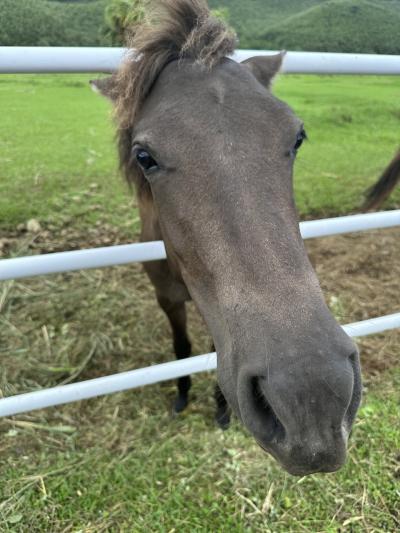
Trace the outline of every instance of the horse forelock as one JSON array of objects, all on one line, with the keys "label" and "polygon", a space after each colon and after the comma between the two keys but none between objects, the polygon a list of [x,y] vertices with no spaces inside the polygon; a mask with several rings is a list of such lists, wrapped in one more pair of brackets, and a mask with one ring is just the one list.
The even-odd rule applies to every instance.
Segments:
[{"label": "horse forelock", "polygon": [[146,16],[140,24],[132,28],[132,37],[128,39],[127,47],[131,50],[115,76],[116,88],[115,115],[119,131],[119,145],[121,165],[129,182],[136,181],[129,176],[130,151],[127,145],[129,138],[128,132],[134,125],[140,108],[162,70],[170,61],[186,59],[210,69],[224,57],[233,53],[237,41],[235,33],[220,20],[211,15],[206,0],[152,0],[146,4]]}]

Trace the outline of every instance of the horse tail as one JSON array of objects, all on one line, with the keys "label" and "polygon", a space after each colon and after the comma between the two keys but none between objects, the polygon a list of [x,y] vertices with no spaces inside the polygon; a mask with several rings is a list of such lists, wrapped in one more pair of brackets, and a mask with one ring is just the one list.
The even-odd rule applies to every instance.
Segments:
[{"label": "horse tail", "polygon": [[389,196],[396,186],[400,181],[400,149],[392,161],[385,170],[378,181],[369,189],[366,192],[366,197],[365,202],[362,208],[364,211],[368,211],[378,209]]}]

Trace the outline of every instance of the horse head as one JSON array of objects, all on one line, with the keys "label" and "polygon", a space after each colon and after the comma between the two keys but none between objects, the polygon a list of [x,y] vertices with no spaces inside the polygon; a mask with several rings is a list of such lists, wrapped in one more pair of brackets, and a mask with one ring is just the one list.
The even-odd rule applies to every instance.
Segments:
[{"label": "horse head", "polygon": [[211,17],[203,0],[160,0],[154,24],[142,24],[131,43],[136,50],[126,58],[119,71],[98,87],[114,101],[118,130],[121,165],[129,181],[136,186],[142,211],[151,212],[151,223],[156,224],[165,243],[171,269],[182,279],[210,329],[217,351],[219,384],[233,410],[262,447],[276,458],[288,472],[299,475],[337,470],[345,460],[348,436],[360,401],[361,389],[360,370],[357,349],[329,311],[303,245],[293,196],[292,175],[296,154],[306,136],[303,123],[286,104],[271,94],[271,83],[281,66],[283,54],[251,58],[240,65],[227,57],[234,51],[235,37],[221,22]]}]

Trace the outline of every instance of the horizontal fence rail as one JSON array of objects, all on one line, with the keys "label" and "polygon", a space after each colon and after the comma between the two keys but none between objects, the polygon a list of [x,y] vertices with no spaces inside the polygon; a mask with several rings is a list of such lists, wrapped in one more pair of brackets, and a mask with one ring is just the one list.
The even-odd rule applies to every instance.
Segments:
[{"label": "horizontal fence rail", "polygon": [[[166,363],[85,381],[9,397],[0,400],[0,417],[10,416],[30,411],[115,393],[174,379],[191,374],[214,370],[217,366],[217,358],[215,353],[212,353]],[[343,327],[344,331],[352,337],[361,337],[400,327],[400,313],[355,323]]]},{"label": "horizontal fence rail", "polygon": [[[126,50],[121,48],[89,47],[0,47],[0,73],[84,73],[111,72],[115,71],[126,53]],[[285,58],[282,71],[286,73],[321,74],[349,74],[400,75],[400,56],[384,55],[327,53],[313,52],[288,52]],[[232,57],[237,61],[241,61],[257,55],[272,55],[277,51],[243,50],[237,50]]]},{"label": "horizontal fence rail", "polygon": [[[104,377],[0,399],[0,417],[15,415],[38,409],[64,404],[136,388],[201,372],[214,370],[217,366],[217,355],[212,353]],[[93,268],[98,268],[137,262],[160,260],[167,258],[163,241],[152,242],[10,259],[0,260],[0,280],[14,279]],[[13,47],[0,47],[0,73],[110,73],[116,70],[128,51],[120,48]],[[298,52],[287,52],[282,69],[283,73],[400,75],[400,56]],[[303,239],[400,226],[400,210],[389,212],[359,215],[300,223],[300,230]],[[352,337],[366,336],[400,327],[400,313],[343,326],[344,330]],[[253,50],[239,50],[231,57],[239,62],[256,55],[269,55],[277,52]]]},{"label": "horizontal fence rail", "polygon": [[[68,252],[53,253],[34,256],[0,260],[0,281],[86,269],[107,267],[137,262],[143,262],[166,259],[165,247],[162,241],[115,246]],[[300,229],[302,237],[307,239],[342,234],[359,231],[363,231],[400,226],[400,210],[384,212],[349,216],[311,221],[301,222]]]}]

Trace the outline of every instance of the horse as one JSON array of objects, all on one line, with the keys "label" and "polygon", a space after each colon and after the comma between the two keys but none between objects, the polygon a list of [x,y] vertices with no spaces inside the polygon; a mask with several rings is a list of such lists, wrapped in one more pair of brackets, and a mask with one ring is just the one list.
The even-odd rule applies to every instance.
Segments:
[{"label": "horse", "polygon": [[366,191],[366,198],[362,208],[363,212],[379,209],[383,203],[390,195],[400,181],[400,148],[392,161],[391,161],[378,180],[371,188]]},{"label": "horse", "polygon": [[[217,419],[227,423],[228,404],[259,445],[293,475],[336,471],[345,463],[348,439],[362,395],[358,349],[330,313],[303,245],[293,195],[292,178],[295,156],[306,138],[304,125],[292,110],[272,94],[271,83],[281,67],[284,54],[253,57],[240,64],[229,58],[236,46],[236,37],[232,30],[211,15],[205,0],[158,0],[149,8],[151,15],[136,28],[128,46],[130,50],[116,73],[91,84],[113,102],[121,170],[136,193],[141,217],[141,241],[164,240],[168,259],[143,265],[156,291],[157,300],[170,322],[177,359],[191,355],[191,345],[187,334],[185,303],[192,298],[208,326],[217,352]],[[186,408],[191,381],[189,376],[179,379],[175,411]]]}]

